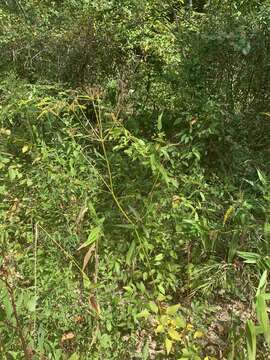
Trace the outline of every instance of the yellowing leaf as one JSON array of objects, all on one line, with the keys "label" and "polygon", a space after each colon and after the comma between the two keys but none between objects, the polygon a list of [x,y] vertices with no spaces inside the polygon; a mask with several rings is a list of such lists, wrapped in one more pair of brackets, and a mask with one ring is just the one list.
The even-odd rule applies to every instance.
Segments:
[{"label": "yellowing leaf", "polygon": [[26,153],[29,149],[29,146],[28,145],[24,145],[22,148],[22,153]]},{"label": "yellowing leaf", "polygon": [[166,338],[165,341],[165,346],[167,354],[169,354],[172,348],[172,345],[173,343],[170,339]]},{"label": "yellowing leaf", "polygon": [[172,200],[172,206],[173,208],[177,208],[179,205],[181,201],[181,198],[177,195],[173,195]]},{"label": "yellowing leaf", "polygon": [[176,341],[180,341],[182,337],[180,333],[179,333],[174,329],[170,328],[168,331],[168,333],[171,338],[172,339]]},{"label": "yellowing leaf", "polygon": [[195,340],[196,338],[200,338],[204,336],[204,333],[201,331],[195,331],[194,336]]},{"label": "yellowing leaf", "polygon": [[11,135],[11,131],[9,129],[1,128],[0,129],[0,134],[6,135],[9,136]]},{"label": "yellowing leaf", "polygon": [[232,206],[230,206],[227,210],[225,214],[224,213],[223,225],[224,227],[226,223],[233,212],[234,211],[234,207]]},{"label": "yellowing leaf", "polygon": [[180,308],[180,304],[176,304],[176,305],[171,306],[166,309],[166,314],[171,315],[172,315],[176,314],[179,308]]},{"label": "yellowing leaf", "polygon": [[160,318],[160,320],[161,324],[165,326],[168,325],[168,324],[170,321],[169,317],[166,315],[162,315]]},{"label": "yellowing leaf", "polygon": [[163,333],[164,331],[164,326],[161,324],[159,324],[156,329],[155,332],[158,333]]},{"label": "yellowing leaf", "polygon": [[191,324],[187,324],[187,328],[186,326],[187,330],[191,331],[193,329],[193,325]]}]

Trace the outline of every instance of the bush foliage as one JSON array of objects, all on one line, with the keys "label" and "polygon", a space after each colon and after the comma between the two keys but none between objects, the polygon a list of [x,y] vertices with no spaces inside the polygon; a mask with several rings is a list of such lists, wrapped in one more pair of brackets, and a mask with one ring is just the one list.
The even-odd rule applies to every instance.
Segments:
[{"label": "bush foliage", "polygon": [[270,4],[268,0],[228,1],[93,0],[38,1],[3,0],[0,6],[0,73],[0,236],[0,350],[2,359],[232,359],[267,359],[269,355],[270,324],[267,313],[267,272],[270,267],[270,186],[269,159],[270,111],[269,64]]}]

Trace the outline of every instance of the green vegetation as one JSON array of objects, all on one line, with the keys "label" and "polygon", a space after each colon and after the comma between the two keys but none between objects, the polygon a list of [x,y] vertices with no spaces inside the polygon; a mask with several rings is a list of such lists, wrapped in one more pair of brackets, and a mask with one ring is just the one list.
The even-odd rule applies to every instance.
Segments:
[{"label": "green vegetation", "polygon": [[270,325],[267,306],[270,298],[267,276],[270,266],[270,73],[269,68],[270,2],[266,0],[219,1],[113,0],[1,0],[0,7],[0,306],[0,358],[5,360],[20,359],[112,360],[146,359],[241,360],[268,359],[270,355]]}]

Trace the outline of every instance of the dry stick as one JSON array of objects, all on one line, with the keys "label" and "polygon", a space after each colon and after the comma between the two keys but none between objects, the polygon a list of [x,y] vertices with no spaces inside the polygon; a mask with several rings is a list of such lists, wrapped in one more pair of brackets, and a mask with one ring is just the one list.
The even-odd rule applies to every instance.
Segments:
[{"label": "dry stick", "polygon": [[95,249],[95,266],[94,279],[94,283],[97,284],[98,276],[99,259],[98,250],[98,241],[97,239],[95,246],[96,244]]},{"label": "dry stick", "polygon": [[110,190],[112,196],[119,209],[123,215],[130,224],[134,225],[133,221],[131,220],[119,202],[115,194],[110,164],[108,158],[104,140],[102,123],[101,118],[100,107],[98,107],[98,112],[97,112],[94,104],[94,110],[98,121],[99,129],[99,136],[101,143],[102,148],[106,164],[108,174],[109,178]]},{"label": "dry stick", "polygon": [[36,343],[36,331],[37,313],[36,309],[37,295],[37,255],[38,237],[38,223],[36,223],[34,229],[34,293],[35,301],[34,318],[33,335],[34,339],[34,343]]},{"label": "dry stick", "polygon": [[191,298],[191,280],[190,271],[191,255],[191,245],[189,241],[187,249],[188,254],[187,263],[188,263],[187,270],[188,274],[187,272],[188,291],[188,295],[187,293],[188,299],[189,304],[190,306]]}]

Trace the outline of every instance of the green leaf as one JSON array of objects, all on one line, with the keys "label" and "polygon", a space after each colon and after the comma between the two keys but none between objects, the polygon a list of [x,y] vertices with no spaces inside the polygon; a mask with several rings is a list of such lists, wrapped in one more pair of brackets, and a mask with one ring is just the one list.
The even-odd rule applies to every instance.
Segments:
[{"label": "green leaf", "polygon": [[148,303],[150,304],[148,304],[151,311],[157,314],[158,312],[158,306],[152,301],[150,302]]},{"label": "green leaf", "polygon": [[162,260],[164,256],[162,255],[164,254],[158,254],[155,258],[155,262],[158,262]]},{"label": "green leaf", "polygon": [[77,353],[73,353],[69,358],[68,360],[79,360],[79,355]]},{"label": "green leaf", "polygon": [[169,315],[175,315],[180,307],[180,304],[176,304],[176,305],[171,306],[166,309],[166,314]]},{"label": "green leaf", "polygon": [[261,256],[259,254],[250,252],[237,251],[238,256],[242,258],[243,258],[245,263],[255,264],[256,263],[260,260]]},{"label": "green leaf", "polygon": [[139,290],[143,293],[146,293],[146,289],[144,283],[142,282],[138,283],[136,285]]},{"label": "green leaf", "polygon": [[90,245],[96,241],[101,237],[102,233],[102,227],[103,226],[99,225],[95,227],[94,227],[90,232],[87,239],[77,250],[81,250],[81,249],[86,247]]},{"label": "green leaf", "polygon": [[8,171],[10,180],[12,181],[16,178],[17,174],[17,170],[16,170],[11,167],[9,167]]},{"label": "green leaf", "polygon": [[165,295],[165,290],[162,284],[158,284],[158,288],[159,292],[163,295]]},{"label": "green leaf", "polygon": [[248,360],[255,360],[256,358],[256,333],[254,323],[250,320],[248,320],[246,326],[246,334],[247,344]]},{"label": "green leaf", "polygon": [[159,293],[157,297],[157,300],[160,302],[165,300],[166,298],[164,294],[160,293]]},{"label": "green leaf", "polygon": [[177,316],[175,319],[177,329],[178,328],[185,328],[186,326],[186,322],[185,318],[181,316]]},{"label": "green leaf", "polygon": [[160,132],[162,129],[162,121],[163,113],[162,113],[158,116],[157,127]]},{"label": "green leaf", "polygon": [[256,311],[259,322],[263,329],[264,337],[267,344],[270,348],[270,326],[266,303],[262,295],[258,295],[256,301]]},{"label": "green leaf", "polygon": [[260,180],[263,186],[266,186],[267,184],[267,179],[264,173],[258,169],[257,168],[257,173]]},{"label": "green leaf", "polygon": [[127,292],[131,294],[134,293],[134,288],[133,288],[130,286],[124,286],[123,289],[127,291]]},{"label": "green leaf", "polygon": [[266,288],[267,282],[267,271],[265,270],[262,275],[260,279],[260,280],[256,294],[256,297],[262,293],[264,293]]},{"label": "green leaf", "polygon": [[84,289],[88,290],[92,288],[91,284],[92,285],[90,280],[88,276],[84,273],[83,274],[83,283]]},{"label": "green leaf", "polygon": [[164,333],[165,329],[163,324],[159,324],[155,330],[156,335],[157,334],[160,333]]},{"label": "green leaf", "polygon": [[267,223],[267,221],[264,225],[264,234],[266,238],[269,238],[270,236],[270,223]]},{"label": "green leaf", "polygon": [[31,312],[34,312],[36,309],[36,298],[34,295],[27,303],[26,305],[28,310]]},{"label": "green leaf", "polygon": [[143,360],[147,360],[149,357],[149,345],[147,340],[142,350],[142,358]]},{"label": "green leaf", "polygon": [[129,265],[130,266],[132,261],[136,245],[135,241],[133,240],[130,246],[126,256],[126,261],[127,265]]},{"label": "green leaf", "polygon": [[146,309],[144,309],[144,310],[140,312],[137,316],[137,318],[143,318],[147,319],[150,315],[149,311]]}]

